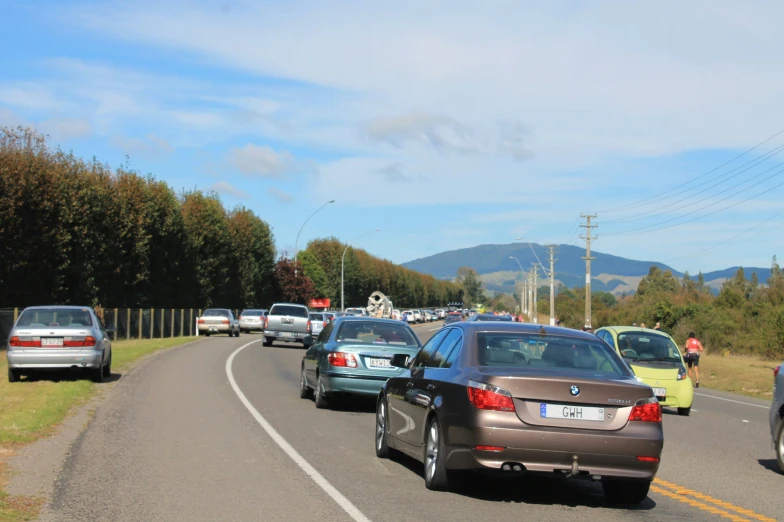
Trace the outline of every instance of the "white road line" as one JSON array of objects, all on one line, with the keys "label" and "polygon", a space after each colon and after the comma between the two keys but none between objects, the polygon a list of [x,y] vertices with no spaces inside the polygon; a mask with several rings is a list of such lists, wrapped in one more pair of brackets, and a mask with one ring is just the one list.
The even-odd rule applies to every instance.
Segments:
[{"label": "white road line", "polygon": [[438,327],[438,328],[429,329],[428,331],[436,331],[442,329],[442,327]]},{"label": "white road line", "polygon": [[235,393],[246,408],[266,432],[291,459],[320,487],[356,522],[371,522],[368,518],[333,486],[287,442],[255,408],[241,391],[234,378],[232,370],[232,364],[235,357],[239,352],[251,345],[262,341],[260,339],[246,344],[240,347],[229,356],[226,362],[226,373],[230,384]]},{"label": "white road line", "polygon": [[745,405],[766,409],[768,409],[771,407],[762,405],[745,402],[713,396],[695,392],[694,395],[696,395],[729,402]]}]

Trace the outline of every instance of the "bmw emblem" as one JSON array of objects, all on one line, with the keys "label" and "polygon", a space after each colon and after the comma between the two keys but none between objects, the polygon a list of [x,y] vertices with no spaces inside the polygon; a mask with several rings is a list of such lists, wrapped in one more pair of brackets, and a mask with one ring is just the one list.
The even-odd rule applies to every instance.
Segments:
[{"label": "bmw emblem", "polygon": [[578,386],[574,385],[572,385],[570,389],[570,392],[572,396],[578,396],[580,393],[580,389]]}]

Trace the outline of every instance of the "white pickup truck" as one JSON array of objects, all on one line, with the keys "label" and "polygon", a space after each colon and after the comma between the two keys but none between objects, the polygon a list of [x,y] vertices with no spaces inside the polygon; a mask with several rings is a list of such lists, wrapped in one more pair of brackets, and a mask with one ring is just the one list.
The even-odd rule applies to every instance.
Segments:
[{"label": "white pickup truck", "polygon": [[264,336],[263,346],[271,346],[275,340],[281,341],[300,342],[307,348],[310,345],[305,341],[312,340],[312,332],[309,309],[304,305],[285,303],[277,303],[271,307],[265,319],[263,334]]}]

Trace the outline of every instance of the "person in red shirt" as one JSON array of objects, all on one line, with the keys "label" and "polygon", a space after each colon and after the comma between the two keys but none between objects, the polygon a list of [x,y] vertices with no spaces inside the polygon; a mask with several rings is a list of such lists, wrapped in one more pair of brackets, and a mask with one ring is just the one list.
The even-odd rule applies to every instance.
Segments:
[{"label": "person in red shirt", "polygon": [[704,351],[704,347],[696,337],[695,332],[690,332],[685,347],[686,350],[685,359],[688,365],[688,374],[691,380],[692,376],[692,366],[694,369],[695,387],[699,389],[699,362],[700,354]]}]

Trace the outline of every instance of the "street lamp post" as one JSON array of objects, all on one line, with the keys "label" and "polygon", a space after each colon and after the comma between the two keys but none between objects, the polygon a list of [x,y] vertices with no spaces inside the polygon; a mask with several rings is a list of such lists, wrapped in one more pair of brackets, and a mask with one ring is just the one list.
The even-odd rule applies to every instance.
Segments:
[{"label": "street lamp post", "polygon": [[[347,245],[344,250],[342,255],[341,266],[341,307],[342,311],[345,311],[344,288],[344,266],[345,256],[351,245]],[[368,232],[357,237],[354,241],[356,241],[372,233],[378,232],[382,229],[378,228]]]},{"label": "street lamp post", "polygon": [[[523,284],[523,289],[521,292],[521,314],[527,314],[525,307],[525,284]],[[515,259],[518,264],[523,275],[523,279],[525,280],[525,272],[518,258],[514,256],[510,256],[510,259]]]},{"label": "street lamp post", "polygon": [[299,237],[304,227],[312,217],[326,206],[330,204],[335,202],[335,200],[331,200],[326,203],[320,207],[307,218],[301,227],[296,237],[295,244],[294,262],[295,266],[295,278],[297,274],[297,266],[298,242]]}]

